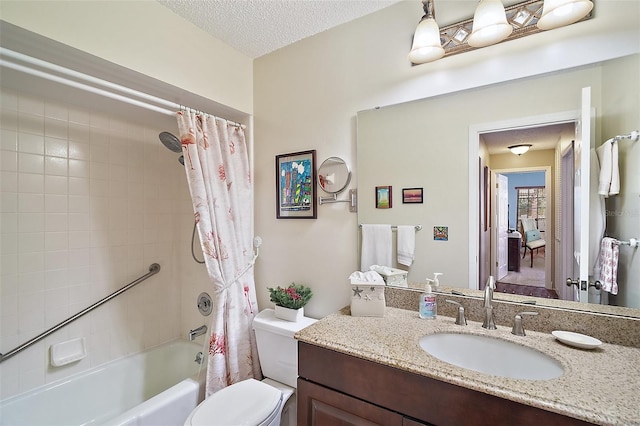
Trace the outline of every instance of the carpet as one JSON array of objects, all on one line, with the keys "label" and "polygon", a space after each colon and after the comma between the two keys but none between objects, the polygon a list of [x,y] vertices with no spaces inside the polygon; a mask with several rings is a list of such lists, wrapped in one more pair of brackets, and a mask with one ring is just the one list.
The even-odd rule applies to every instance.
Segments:
[{"label": "carpet", "polygon": [[507,275],[499,280],[499,282],[504,283],[513,284],[536,287],[545,287],[545,252],[543,249],[539,249],[537,253],[534,250],[533,267],[530,267],[530,255],[528,250],[526,257],[522,260],[522,249],[521,252],[521,263],[519,272],[512,271],[508,271]]},{"label": "carpet", "polygon": [[526,296],[547,298],[558,299],[559,297],[556,291],[551,289],[547,289],[543,287],[521,285],[498,282],[496,284],[496,288],[495,292],[523,295]]}]

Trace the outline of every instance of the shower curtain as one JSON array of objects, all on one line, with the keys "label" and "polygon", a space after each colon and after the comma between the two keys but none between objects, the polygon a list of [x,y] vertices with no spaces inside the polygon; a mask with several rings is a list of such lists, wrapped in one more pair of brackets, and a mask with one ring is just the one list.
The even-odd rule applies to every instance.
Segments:
[{"label": "shower curtain", "polygon": [[184,111],[177,113],[178,126],[184,157],[184,162],[202,249],[208,274],[213,286],[213,312],[210,326],[209,351],[206,386],[207,396],[233,383],[261,375],[254,335],[251,324],[257,310],[253,268],[255,259],[252,246],[251,223],[252,183],[244,130],[218,117]]}]

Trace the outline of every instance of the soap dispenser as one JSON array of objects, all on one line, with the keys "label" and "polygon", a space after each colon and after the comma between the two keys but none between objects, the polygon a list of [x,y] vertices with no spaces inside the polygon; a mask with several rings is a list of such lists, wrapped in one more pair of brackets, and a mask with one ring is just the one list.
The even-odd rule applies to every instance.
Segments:
[{"label": "soap dispenser", "polygon": [[440,283],[439,282],[439,276],[442,275],[443,275],[443,273],[437,272],[434,273],[433,283],[432,285],[435,290],[438,290],[439,288]]},{"label": "soap dispenser", "polygon": [[[436,296],[432,293],[432,289],[430,284],[425,285],[425,293],[421,294],[420,298],[419,309],[419,314],[420,318],[425,319],[436,319],[437,309]],[[429,281],[431,279],[426,279]]]}]

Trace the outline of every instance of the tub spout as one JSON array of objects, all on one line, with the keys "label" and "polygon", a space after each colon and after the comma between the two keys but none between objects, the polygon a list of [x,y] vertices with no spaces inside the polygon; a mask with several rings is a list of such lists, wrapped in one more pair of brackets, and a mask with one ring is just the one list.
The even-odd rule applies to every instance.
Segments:
[{"label": "tub spout", "polygon": [[189,340],[191,341],[195,340],[195,338],[206,333],[207,329],[206,325],[203,325],[195,329],[189,331]]}]

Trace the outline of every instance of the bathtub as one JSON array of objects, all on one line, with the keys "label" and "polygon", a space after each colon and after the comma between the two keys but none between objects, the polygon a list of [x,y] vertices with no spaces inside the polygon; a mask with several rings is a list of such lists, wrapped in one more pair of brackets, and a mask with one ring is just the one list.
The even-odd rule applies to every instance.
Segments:
[{"label": "bathtub", "polygon": [[206,363],[199,374],[200,365],[194,361],[198,352],[202,351],[202,346],[188,341],[177,340],[141,353],[107,363],[95,368],[7,399],[0,403],[0,425],[6,426],[35,425],[57,426],[86,425],[154,426],[167,425],[181,426],[191,412],[204,397]]}]

